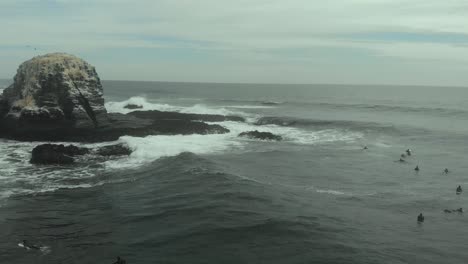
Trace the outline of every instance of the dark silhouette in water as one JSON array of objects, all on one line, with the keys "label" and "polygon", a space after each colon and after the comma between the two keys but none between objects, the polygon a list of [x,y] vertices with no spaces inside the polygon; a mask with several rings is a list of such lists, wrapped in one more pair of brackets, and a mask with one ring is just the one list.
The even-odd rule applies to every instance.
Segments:
[{"label": "dark silhouette in water", "polygon": [[404,163],[402,162],[406,162],[404,159],[400,157],[401,158],[397,161]]},{"label": "dark silhouette in water", "polygon": [[417,167],[413,170],[417,171],[421,171],[420,170],[419,166],[415,166]]},{"label": "dark silhouette in water", "polygon": [[459,185],[456,190],[456,193],[459,194],[463,191],[461,186]]},{"label": "dark silhouette in water", "polygon": [[420,223],[424,222],[424,217],[422,213],[421,212],[419,216],[418,214],[417,221]]},{"label": "dark silhouette in water", "polygon": [[412,152],[411,153],[411,149],[407,149],[406,152],[408,156],[411,156]]},{"label": "dark silhouette in water", "polygon": [[445,168],[444,171],[445,174],[448,174],[449,172],[448,168]]},{"label": "dark silhouette in water", "polygon": [[401,154],[400,157],[402,158],[406,158],[406,155],[405,154]]},{"label": "dark silhouette in water", "polygon": [[463,213],[463,208],[459,208],[454,210],[445,209],[444,212],[446,213],[450,213],[454,212]]},{"label": "dark silhouette in water", "polygon": [[37,246],[29,243],[27,240],[23,240],[23,244],[24,248],[29,249],[35,249],[40,250],[40,247]]},{"label": "dark silhouette in water", "polygon": [[365,145],[363,149],[365,150],[368,150],[368,147],[366,146]]},{"label": "dark silhouette in water", "polygon": [[112,264],[127,264],[127,262],[123,259],[119,257],[121,256],[118,256],[117,259],[117,261]]},{"label": "dark silhouette in water", "polygon": [[78,100],[81,105],[85,110],[89,118],[92,120],[95,127],[96,129],[98,126],[98,122],[96,118],[96,116],[89,102],[84,96],[81,92],[81,91],[78,87],[74,81],[73,82],[73,83],[79,94]]}]

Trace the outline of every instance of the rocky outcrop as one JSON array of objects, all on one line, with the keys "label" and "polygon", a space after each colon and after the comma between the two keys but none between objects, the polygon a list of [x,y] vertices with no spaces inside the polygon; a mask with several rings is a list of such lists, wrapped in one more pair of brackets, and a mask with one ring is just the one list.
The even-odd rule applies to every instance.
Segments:
[{"label": "rocky outcrop", "polygon": [[132,110],[137,109],[141,109],[144,107],[141,105],[132,104],[128,104],[124,106],[125,109],[129,109]]},{"label": "rocky outcrop", "polygon": [[27,130],[31,132],[35,130],[45,130],[49,127],[71,127],[80,129],[98,127],[100,119],[106,119],[106,110],[104,106],[103,89],[95,68],[83,60],[71,55],[62,53],[53,53],[34,58],[21,64],[14,79],[14,83],[9,87],[5,89],[3,93],[8,111],[4,117],[4,124],[8,129],[22,131]]},{"label": "rocky outcrop", "polygon": [[131,154],[133,152],[132,151],[127,145],[123,144],[119,144],[115,145],[105,146],[98,149],[96,153],[101,156],[127,156]]},{"label": "rocky outcrop", "polygon": [[34,148],[32,152],[32,156],[30,162],[34,164],[70,164],[74,162],[74,156],[83,155],[89,153],[89,149],[85,148],[81,148],[71,145],[67,146],[61,145],[48,144],[44,144],[38,146]]},{"label": "rocky outcrop", "polygon": [[0,99],[0,137],[18,140],[37,141],[67,141],[90,142],[113,141],[124,135],[135,136],[189,134],[227,133],[229,130],[217,124],[207,124],[202,122],[245,121],[240,117],[232,116],[187,114],[171,112],[149,111],[136,111],[126,115],[120,114],[108,114],[104,106],[103,89],[95,68],[84,61],[74,56],[61,53],[55,53],[37,57],[23,63],[19,68],[11,86],[5,89]]},{"label": "rocky outcrop", "polygon": [[230,121],[243,122],[246,120],[242,117],[236,116],[228,116],[209,114],[196,114],[188,113],[170,112],[166,112],[154,110],[149,111],[135,111],[127,114],[133,116],[140,118],[149,119],[156,121],[167,120],[198,121],[209,122],[219,122]]},{"label": "rocky outcrop", "polygon": [[132,151],[127,145],[123,144],[119,144],[101,147],[96,149],[93,149],[71,145],[66,146],[62,144],[44,144],[36,146],[33,150],[32,155],[30,161],[33,164],[61,164],[65,165],[74,163],[76,156],[80,156],[93,153],[93,154],[105,157],[116,156],[126,156],[131,155]]},{"label": "rocky outcrop", "polygon": [[256,130],[254,131],[243,132],[238,135],[241,137],[246,137],[254,139],[266,140],[277,141],[281,141],[283,138],[281,136],[273,134],[269,132],[260,132]]},{"label": "rocky outcrop", "polygon": [[2,96],[4,95],[0,95],[0,119],[8,113],[9,109],[7,100]]}]

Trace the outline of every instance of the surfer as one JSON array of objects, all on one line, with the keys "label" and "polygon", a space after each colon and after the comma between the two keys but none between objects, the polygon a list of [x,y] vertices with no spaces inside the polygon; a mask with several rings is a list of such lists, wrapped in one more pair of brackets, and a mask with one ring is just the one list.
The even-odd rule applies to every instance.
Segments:
[{"label": "surfer", "polygon": [[445,168],[444,171],[445,174],[448,174],[449,172],[448,168]]},{"label": "surfer", "polygon": [[418,214],[417,221],[420,223],[424,222],[424,217],[422,213],[421,212],[419,216]]},{"label": "surfer", "polygon": [[461,208],[460,208],[453,210],[445,209],[444,212],[446,213],[450,213],[454,212],[463,213],[463,209]]},{"label": "surfer", "polygon": [[456,193],[459,194],[462,192],[462,187],[459,185],[456,190]]},{"label": "surfer", "polygon": [[414,170],[418,172],[420,170],[418,164]]},{"label": "surfer", "polygon": [[408,156],[411,156],[412,152],[411,153],[411,149],[407,149],[406,152]]},{"label": "surfer", "polygon": [[118,256],[117,259],[117,261],[112,264],[126,264],[127,262],[123,259],[119,257],[121,256]]},{"label": "surfer", "polygon": [[401,157],[400,157],[399,162],[407,162]]},{"label": "surfer", "polygon": [[27,249],[35,249],[40,250],[40,247],[37,246],[29,243],[27,240],[23,240],[23,247]]},{"label": "surfer", "polygon": [[365,150],[368,150],[368,147],[366,146],[365,145],[363,149]]}]

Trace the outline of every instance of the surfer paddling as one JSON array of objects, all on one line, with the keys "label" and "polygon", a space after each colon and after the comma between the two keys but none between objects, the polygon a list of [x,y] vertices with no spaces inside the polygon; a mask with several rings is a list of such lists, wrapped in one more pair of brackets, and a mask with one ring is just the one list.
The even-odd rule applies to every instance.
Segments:
[{"label": "surfer paddling", "polygon": [[35,249],[40,250],[40,247],[33,244],[30,244],[27,240],[23,240],[22,242],[22,246],[27,249]]}]

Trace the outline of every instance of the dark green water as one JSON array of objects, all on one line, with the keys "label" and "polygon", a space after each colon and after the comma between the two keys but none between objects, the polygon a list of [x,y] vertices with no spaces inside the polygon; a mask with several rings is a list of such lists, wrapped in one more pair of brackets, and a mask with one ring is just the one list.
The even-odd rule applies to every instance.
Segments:
[{"label": "dark green water", "polygon": [[[112,263],[118,254],[131,263],[421,263],[467,263],[468,253],[465,249],[468,226],[467,215],[455,213],[447,214],[442,210],[466,207],[468,200],[465,194],[455,195],[457,185],[468,188],[468,166],[466,162],[468,131],[468,88],[305,85],[301,86],[122,82],[104,82],[107,106],[110,111],[125,111],[122,107],[128,101],[141,104],[147,109],[205,113],[238,114],[247,117],[250,123],[224,122],[233,133],[222,135],[194,136],[158,136],[143,138],[124,137],[120,140],[130,145],[135,151],[129,158],[98,162],[92,157],[86,157],[73,167],[34,167],[26,163],[32,144],[6,141],[0,143],[0,213],[0,263]],[[254,129],[278,133],[286,139],[282,142],[264,142],[237,138],[237,133]],[[24,239],[47,246],[44,252],[26,251],[16,245]],[[414,151],[405,163],[395,162],[407,147]],[[422,212],[426,222],[418,224],[415,217]],[[413,169],[417,164],[422,169],[418,174]],[[447,166],[451,172],[447,175],[442,172]]]}]

